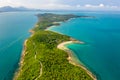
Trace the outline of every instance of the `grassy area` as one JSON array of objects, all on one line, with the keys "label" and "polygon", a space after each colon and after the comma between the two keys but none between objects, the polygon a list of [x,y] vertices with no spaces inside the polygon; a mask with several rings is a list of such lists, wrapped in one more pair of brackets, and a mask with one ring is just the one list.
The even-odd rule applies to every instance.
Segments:
[{"label": "grassy area", "polygon": [[[29,38],[26,44],[26,48],[25,52],[24,61],[22,65],[21,66],[21,70],[19,72],[19,76],[18,74],[17,80],[35,80],[37,78],[39,80],[93,80],[83,69],[77,66],[75,66],[69,63],[67,59],[68,55],[67,53],[61,50],[57,49],[57,45],[65,41],[69,41],[70,39],[70,37],[63,35],[48,31],[44,31],[44,29],[50,25],[55,21],[65,21],[69,19],[75,17],[79,17],[77,16],[69,15],[65,17],[64,15],[46,14],[41,14],[43,15],[38,15],[39,19],[38,23],[37,24],[38,26],[33,29],[35,32],[32,37]],[[42,74],[39,78],[38,76],[40,75],[40,70],[42,67]],[[43,66],[40,65],[40,61],[41,62]],[[52,18],[55,17],[57,18]],[[71,17],[72,16],[74,17]]]}]

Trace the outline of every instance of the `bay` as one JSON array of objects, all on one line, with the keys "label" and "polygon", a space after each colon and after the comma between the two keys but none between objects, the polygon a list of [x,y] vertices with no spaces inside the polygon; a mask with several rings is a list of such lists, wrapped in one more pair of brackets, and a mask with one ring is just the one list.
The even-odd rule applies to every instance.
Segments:
[{"label": "bay", "polygon": [[86,12],[74,13],[72,14],[81,15],[93,16],[96,18],[80,18],[72,19],[66,22],[64,22],[59,26],[50,27],[49,30],[56,32],[58,32],[72,37],[78,40],[85,42],[85,44],[84,45],[76,44],[70,44],[65,46],[72,50],[77,57],[84,65],[85,66],[98,77],[98,80],[119,80],[120,76],[120,39],[120,12],[114,12],[110,11],[112,12]]}]

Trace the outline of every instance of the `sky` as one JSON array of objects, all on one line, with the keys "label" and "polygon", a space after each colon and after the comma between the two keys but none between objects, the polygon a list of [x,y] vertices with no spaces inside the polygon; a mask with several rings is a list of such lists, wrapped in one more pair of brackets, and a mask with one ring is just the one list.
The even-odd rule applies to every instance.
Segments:
[{"label": "sky", "polygon": [[61,9],[68,10],[120,10],[120,0],[0,0],[0,7],[7,6],[17,7],[22,6],[29,8],[45,9],[57,10]]}]

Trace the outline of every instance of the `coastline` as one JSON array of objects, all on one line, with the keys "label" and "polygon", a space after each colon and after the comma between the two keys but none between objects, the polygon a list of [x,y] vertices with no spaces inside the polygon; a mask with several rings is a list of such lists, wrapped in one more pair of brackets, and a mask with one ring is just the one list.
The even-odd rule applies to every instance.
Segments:
[{"label": "coastline", "polygon": [[[74,43],[84,44],[84,42],[78,41],[70,37],[70,41],[64,41],[61,43],[57,45],[57,48],[62,50],[66,52],[67,55],[68,53],[68,58],[67,59],[69,62],[70,63],[75,66],[78,66],[84,70],[85,70],[85,71],[93,80],[97,80],[96,76],[91,73],[87,68],[80,64],[76,61],[72,60],[74,59],[74,56],[72,56],[73,52],[64,45]],[[17,80],[17,79],[20,74],[22,70],[22,68],[21,70],[23,63],[24,65],[24,58],[26,54],[26,44],[28,40],[27,38],[24,43],[23,50],[21,56],[21,58],[19,64],[18,70],[17,70],[13,79],[13,80]],[[34,32],[32,29],[28,31],[32,34],[31,35],[30,37],[32,37],[34,35],[35,31]],[[56,27],[57,26],[54,25],[50,26],[43,30],[45,31],[49,31],[48,28],[52,27]],[[64,35],[64,34],[56,32],[55,33],[59,34]],[[39,26],[37,24],[36,23],[35,27]],[[52,32],[53,32],[55,31],[50,31]]]},{"label": "coastline", "polygon": [[32,34],[36,33],[34,32],[36,31],[30,30],[28,31]]},{"label": "coastline", "polygon": [[[65,45],[73,43],[84,44],[86,44],[84,42],[75,40],[74,38],[70,37],[70,41],[65,41],[59,44],[58,44],[57,48],[62,50],[66,52],[67,52],[68,56],[67,61],[68,59],[69,63],[71,63],[73,65],[78,66],[85,70],[88,75],[94,80],[97,80],[97,77],[90,71],[84,66],[77,61],[81,61],[79,60],[75,60],[75,57],[73,56],[74,52],[66,47]],[[58,34],[64,35],[64,34],[54,31],[51,32],[54,32]],[[48,29],[51,27],[47,27],[49,28],[45,29],[45,31],[51,31],[51,30]],[[55,26],[50,26],[53,27],[57,27]]]},{"label": "coastline", "polygon": [[20,60],[19,65],[18,63],[19,66],[14,75],[13,80],[17,80],[18,76],[19,76],[22,69],[21,68],[23,64],[25,55],[26,55],[26,45],[28,44],[26,44],[28,40],[29,39],[26,39],[23,44],[23,48]]},{"label": "coastline", "polygon": [[62,43],[60,43],[57,47],[57,48],[62,50],[68,53],[68,58],[67,59],[69,62],[70,63],[76,66],[78,66],[85,70],[88,75],[92,78],[94,79],[92,80],[97,80],[96,76],[85,67],[81,64],[76,61],[72,60],[76,57],[72,56],[73,53],[74,55],[73,51],[72,51],[65,46],[65,45],[73,43],[84,44],[84,42],[76,41],[66,41]]},{"label": "coastline", "polygon": [[[68,56],[67,61],[68,59],[69,63],[75,66],[78,66],[85,70],[85,71],[93,80],[97,80],[96,76],[91,72],[84,66],[77,61],[73,55],[74,54],[73,51],[72,51],[65,46],[65,45],[73,43],[83,44],[85,43],[81,41],[77,41],[72,38],[70,38],[70,41],[65,41],[57,45],[57,48],[66,52],[67,52]],[[27,38],[24,42],[23,47],[22,54],[21,55],[21,59],[20,60],[18,69],[17,69],[15,74],[13,80],[16,80],[18,76],[19,76],[22,69],[21,68],[23,64],[24,60],[24,56],[26,55],[26,45],[28,44],[26,44],[28,40]],[[34,33],[34,31],[33,30],[29,30],[29,31],[31,34],[30,38],[31,37],[32,37]],[[60,33],[54,32],[58,34]],[[62,33],[61,35],[63,35]],[[46,30],[45,29],[45,31],[46,31]]]},{"label": "coastline", "polygon": [[[69,63],[74,64],[72,65],[78,66],[85,70],[88,75],[94,80],[97,80],[97,77],[90,71],[84,66],[77,61],[81,61],[79,60],[75,60],[75,57],[71,54],[74,54],[74,52],[66,47],[65,45],[73,43],[84,44],[86,44],[84,42],[75,40],[74,38],[70,37],[70,41],[66,41],[59,44],[58,44],[57,48],[62,50],[66,52],[67,52],[68,56],[67,61],[68,59]],[[52,25],[54,26],[50,26],[45,29],[45,31],[50,31],[52,30],[49,30],[49,28],[53,27],[51,28],[56,27],[58,26]],[[64,34],[54,31],[51,32],[54,32],[58,34],[64,35]],[[72,19],[66,20],[69,21],[73,19],[75,18],[70,18]]]}]

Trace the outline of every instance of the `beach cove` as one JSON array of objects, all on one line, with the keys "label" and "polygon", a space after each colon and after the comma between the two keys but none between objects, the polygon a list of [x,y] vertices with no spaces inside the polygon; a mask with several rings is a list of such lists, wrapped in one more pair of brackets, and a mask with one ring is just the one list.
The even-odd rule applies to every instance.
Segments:
[{"label": "beach cove", "polygon": [[[85,42],[85,44],[83,45],[79,44],[75,44],[73,43],[65,46],[74,52],[77,57],[90,71],[97,76],[98,80],[119,80],[119,76],[120,72],[118,69],[120,69],[120,64],[119,66],[120,59],[119,61],[120,56],[120,52],[119,48],[120,42],[119,43],[120,37],[120,22],[119,24],[120,16],[120,12],[114,12],[110,11],[102,12],[97,11],[99,12],[88,12],[90,13],[83,12],[84,15],[89,15],[97,17],[92,19],[87,18],[81,19],[73,19],[65,23],[62,23],[60,26],[54,27],[49,28],[49,30],[67,35],[71,36],[72,37],[77,40],[79,40]],[[80,15],[83,13],[76,13],[74,14]]]}]

